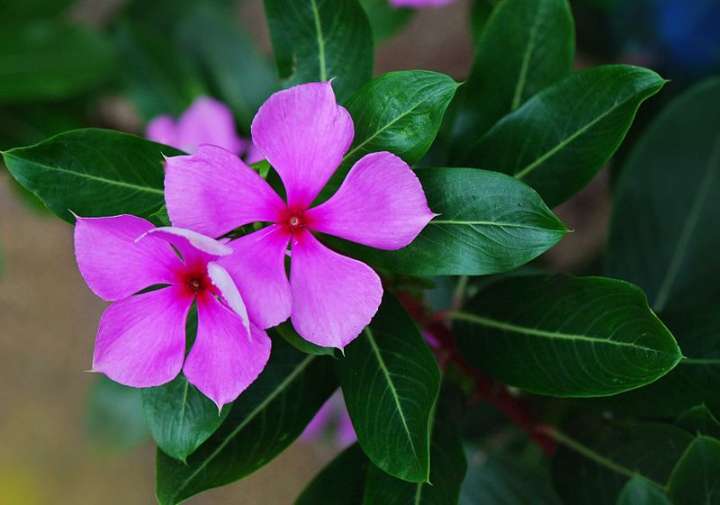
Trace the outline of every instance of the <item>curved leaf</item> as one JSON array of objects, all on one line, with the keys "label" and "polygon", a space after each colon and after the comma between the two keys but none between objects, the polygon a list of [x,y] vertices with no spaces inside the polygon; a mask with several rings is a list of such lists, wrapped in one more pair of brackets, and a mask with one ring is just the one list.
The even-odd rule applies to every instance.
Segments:
[{"label": "curved leaf", "polygon": [[37,196],[56,214],[65,220],[72,221],[71,211],[84,217],[116,215],[125,213],[148,217],[159,210],[163,205],[164,156],[182,154],[173,148],[145,140],[135,136],[110,130],[94,129],[81,129],[60,134],[33,146],[13,149],[3,153],[4,162],[12,176],[23,186]]},{"label": "curved leaf", "polygon": [[295,505],[361,505],[366,473],[369,462],[357,443],[342,452],[325,467],[321,471],[308,485],[295,502]]},{"label": "curved leaf", "polygon": [[265,0],[265,10],[271,35],[274,53],[280,77],[288,85],[334,79],[333,86],[339,101],[343,102],[371,77],[373,62],[373,46],[372,35],[367,16],[357,0],[310,0],[299,2],[295,0]]},{"label": "curved leaf", "polygon": [[499,122],[484,136],[471,146],[462,161],[473,166],[501,171],[510,174],[534,187],[551,207],[561,203],[585,186],[614,153],[624,138],[641,103],[660,90],[665,82],[655,73],[646,69],[623,65],[607,65],[576,73],[542,91]]},{"label": "curved leaf", "polygon": [[720,504],[720,441],[706,436],[697,437],[689,446],[673,471],[668,486],[668,492],[673,502],[679,505],[690,504],[716,505]]},{"label": "curved leaf", "polygon": [[671,333],[652,312],[642,291],[630,284],[612,279],[531,276],[503,279],[485,289],[461,312],[454,314],[460,339],[461,348],[469,362],[507,383],[540,394],[568,397],[586,397],[610,395],[633,389],[656,380],[672,369],[681,360],[681,353]]},{"label": "curved leaf", "polygon": [[530,261],[555,245],[567,232],[565,226],[547,207],[534,190],[506,175],[483,170],[463,168],[429,168],[417,171],[432,211],[441,215],[431,221],[411,245],[397,251],[382,251],[331,238],[326,239],[332,245],[381,269],[411,275],[484,275],[509,271]]},{"label": "curved leaf", "polygon": [[381,306],[370,325],[346,350],[346,357],[336,362],[344,397],[360,446],[374,464],[391,475],[412,482],[426,482],[429,475],[431,416],[437,399],[440,383],[440,375],[434,356],[424,341],[414,323],[395,299],[386,292]]},{"label": "curved leaf", "polygon": [[630,479],[622,490],[616,505],[672,505],[664,491],[657,485],[639,475],[637,475]]},{"label": "curved leaf", "polygon": [[708,408],[704,405],[697,405],[684,412],[676,419],[675,424],[693,434],[699,434],[708,435],[716,438],[720,438],[720,422]]}]

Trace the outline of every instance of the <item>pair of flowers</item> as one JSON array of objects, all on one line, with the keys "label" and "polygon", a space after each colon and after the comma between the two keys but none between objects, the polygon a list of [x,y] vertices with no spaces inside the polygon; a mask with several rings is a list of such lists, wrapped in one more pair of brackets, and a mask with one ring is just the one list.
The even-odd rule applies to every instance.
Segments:
[{"label": "pair of flowers", "polygon": [[[409,244],[433,217],[419,181],[407,164],[389,152],[370,153],[355,163],[338,191],[324,203],[312,205],[347,153],[355,133],[349,112],[337,104],[330,82],[304,84],[274,94],[262,105],[252,124],[252,144],[280,175],[287,196],[284,201],[269,184],[232,152],[214,145],[200,145],[193,155],[167,158],[165,168],[165,200],[172,226],[156,228],[148,221],[131,215],[97,218],[77,218],[75,233],[76,255],[80,271],[90,288],[102,299],[112,302],[100,319],[92,368],[121,383],[138,388],[166,384],[183,371],[188,380],[220,407],[234,400],[260,373],[269,359],[271,341],[264,330],[290,318],[299,335],[316,345],[343,348],[370,322],[381,302],[383,289],[378,276],[368,265],[330,250],[314,235],[322,232],[379,249],[399,249]],[[185,321],[194,302],[198,310],[198,326],[194,341],[186,357]],[[263,228],[233,240],[222,238],[241,226],[263,222]],[[289,278],[285,267],[289,256]]]}]

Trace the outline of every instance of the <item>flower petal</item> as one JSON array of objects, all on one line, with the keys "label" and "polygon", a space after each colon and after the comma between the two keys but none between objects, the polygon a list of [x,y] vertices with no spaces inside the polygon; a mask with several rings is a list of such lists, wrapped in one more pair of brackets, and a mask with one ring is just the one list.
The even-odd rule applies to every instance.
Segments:
[{"label": "flower petal", "polygon": [[308,207],[339,165],[352,142],[354,134],[353,122],[348,112],[337,104],[330,82],[303,84],[275,93],[261,106],[252,124],[252,139],[262,154],[278,172],[285,186],[290,206]]},{"label": "flower petal", "polygon": [[216,263],[212,262],[207,265],[208,274],[213,284],[220,292],[223,298],[230,308],[240,317],[247,332],[250,333],[250,322],[246,306],[240,294],[229,273],[221,266]]},{"label": "flower petal", "polygon": [[278,226],[273,225],[239,238],[229,243],[234,251],[232,255],[220,259],[216,262],[225,267],[232,277],[246,303],[251,320],[261,328],[272,327],[286,320],[290,316],[291,306],[290,288],[285,269],[286,251],[290,236]]},{"label": "flower petal", "polygon": [[235,154],[239,154],[246,148],[247,142],[237,135],[234,118],[231,110],[224,104],[214,99],[203,96],[196,99],[193,103],[182,115],[177,124],[178,139],[176,147],[190,153],[195,152],[200,145],[209,144],[221,147]]},{"label": "flower petal", "polygon": [[101,298],[107,301],[121,300],[143,289],[155,284],[171,283],[175,277],[174,272],[182,265],[170,247],[164,246],[149,242],[137,242],[136,240],[153,228],[153,224],[143,219],[129,215],[121,215],[112,217],[90,218],[77,217],[74,234],[75,252],[78,265],[81,274],[92,291]]},{"label": "flower petal", "polygon": [[291,275],[292,311],[291,317],[294,328],[304,339],[321,346],[343,348],[356,337],[370,321],[376,312],[381,302],[383,290],[379,277],[370,267],[359,261],[339,254],[327,248],[307,231],[294,240],[292,248]]},{"label": "flower petal", "polygon": [[245,224],[260,221],[274,221],[285,206],[284,202],[274,191],[265,180],[233,154],[216,146],[202,145],[194,155],[173,157],[166,159],[165,184],[165,198],[169,216],[173,225],[194,230],[210,236],[217,237]]},{"label": "flower petal", "polygon": [[198,330],[195,342],[187,358],[184,368],[186,378],[220,408],[225,404],[231,402],[257,378],[267,363],[270,354],[271,342],[266,333],[253,325],[249,334],[240,317],[213,297],[206,296],[198,299]]},{"label": "flower petal", "polygon": [[422,187],[416,175],[402,159],[388,152],[379,152],[366,155],[354,165],[336,194],[324,203],[305,212],[313,230],[333,235],[376,248],[395,250],[410,244],[434,216],[430,210]]},{"label": "flower petal", "polygon": [[132,296],[114,303],[107,308],[101,317],[95,347],[93,361],[93,370],[103,373],[116,382],[134,387],[154,387],[170,381],[181,371],[185,349],[185,327],[187,315],[193,301],[192,297],[183,296],[180,288],[168,287],[136,296]]},{"label": "flower petal", "polygon": [[166,115],[162,115],[155,118],[147,124],[145,135],[147,139],[173,147],[178,147],[178,136],[177,127],[172,117]]}]

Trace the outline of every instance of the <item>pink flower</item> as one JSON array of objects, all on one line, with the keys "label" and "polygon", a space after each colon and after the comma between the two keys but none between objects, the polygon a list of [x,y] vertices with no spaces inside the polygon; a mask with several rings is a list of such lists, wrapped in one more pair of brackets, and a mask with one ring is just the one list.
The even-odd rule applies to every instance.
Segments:
[{"label": "pink flower", "polygon": [[[271,346],[269,337],[249,319],[245,304],[228,272],[217,263],[218,259],[233,252],[229,246],[195,232],[174,227],[156,228],[146,220],[130,215],[99,218],[77,218],[75,229],[75,251],[80,272],[91,290],[103,300],[112,302],[101,317],[93,357],[93,371],[101,372],[117,382],[134,387],[153,387],[172,381],[182,369],[187,379],[220,408],[233,400],[256,379],[268,360]],[[186,321],[189,310],[195,301],[198,312],[198,327],[195,341],[186,359]]]},{"label": "pink flower", "polygon": [[193,103],[180,117],[177,121],[166,115],[157,117],[148,123],[146,130],[146,137],[151,140],[165,144],[190,153],[194,152],[200,144],[210,144],[222,147],[238,155],[242,154],[247,149],[247,141],[237,135],[232,112],[226,105],[212,98],[200,96]]},{"label": "pink flower", "polygon": [[398,8],[403,7],[419,8],[428,7],[440,7],[448,5],[454,2],[456,0],[389,0],[391,5]]},{"label": "pink flower", "polygon": [[333,445],[340,449],[344,448],[354,443],[357,439],[357,437],[344,401],[342,394],[338,391],[327,400],[313,418],[302,433],[301,438],[307,442],[315,442],[322,439],[327,432],[331,431]]},{"label": "pink flower", "polygon": [[[287,202],[280,198],[265,180],[236,157],[219,147],[201,146],[194,155],[168,158],[166,165],[165,192],[169,216],[174,224],[212,236],[221,236],[240,226],[255,222],[268,222],[269,226],[233,241],[234,254],[218,260],[231,274],[248,305],[251,319],[264,327],[275,325],[290,317],[295,328],[305,339],[318,345],[342,348],[355,338],[370,321],[379,307],[383,291],[379,276],[366,264],[330,250],[315,237],[315,233],[326,233],[372,247],[391,250],[408,246],[433,217],[418,179],[405,162],[387,151],[365,155],[352,167],[340,189],[326,202],[313,207],[313,202],[341,162],[353,140],[354,128],[349,112],[337,104],[330,82],[299,85],[273,94],[260,109],[252,124],[253,142],[278,173],[286,190]],[[290,279],[286,276],[285,261],[288,245],[291,249]]]}]

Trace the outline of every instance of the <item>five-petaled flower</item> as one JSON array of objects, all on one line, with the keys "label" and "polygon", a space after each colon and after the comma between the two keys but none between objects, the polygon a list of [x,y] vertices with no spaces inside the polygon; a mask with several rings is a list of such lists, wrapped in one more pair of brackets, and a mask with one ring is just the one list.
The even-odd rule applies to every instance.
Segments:
[{"label": "five-petaled flower", "polygon": [[[271,343],[266,333],[249,319],[245,304],[229,274],[217,261],[233,252],[229,246],[193,231],[172,227],[156,228],[146,220],[129,215],[101,218],[77,218],[75,233],[76,257],[81,274],[96,295],[111,303],[101,317],[94,350],[93,369],[120,383],[135,387],[157,386],[173,380],[182,369],[189,382],[214,401],[219,408],[235,399],[261,372],[269,358]],[[186,321],[193,302],[197,305],[198,321],[196,338],[186,359]]]},{"label": "five-petaled flower", "polygon": [[[280,175],[287,197],[285,202],[265,180],[230,152],[215,146],[203,145],[193,155],[168,158],[166,163],[165,194],[168,213],[174,225],[218,238],[241,226],[257,222],[270,223],[265,227],[231,242],[234,253],[217,261],[229,271],[248,305],[250,319],[265,327],[276,325],[290,317],[295,328],[302,337],[318,345],[342,348],[355,338],[370,321],[379,307],[383,291],[379,276],[366,264],[330,250],[316,238],[315,233],[325,233],[375,248],[391,250],[408,246],[433,217],[418,178],[403,160],[387,151],[367,154],[355,163],[338,191],[324,203],[313,205],[324,186],[343,160],[353,140],[355,127],[349,113],[337,104],[330,82],[300,85],[275,93],[261,107],[252,123],[252,139],[263,156]],[[291,249],[289,281],[285,263],[288,245]]]}]

